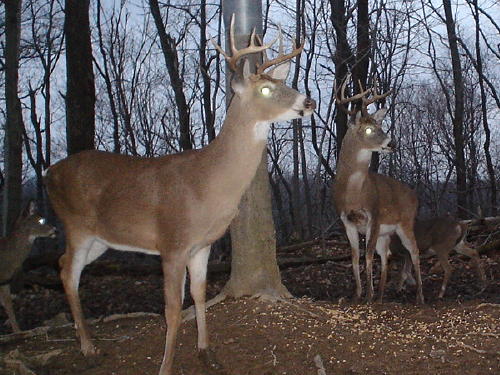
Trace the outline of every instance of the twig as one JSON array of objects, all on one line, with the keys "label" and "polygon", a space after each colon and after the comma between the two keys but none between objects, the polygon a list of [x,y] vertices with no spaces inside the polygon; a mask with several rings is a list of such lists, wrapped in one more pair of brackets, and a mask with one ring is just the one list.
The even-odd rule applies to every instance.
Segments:
[{"label": "twig", "polygon": [[468,345],[462,342],[458,342],[458,344],[462,347],[473,351],[477,353],[484,354],[488,353],[487,352],[487,351],[475,348],[475,347]]},{"label": "twig", "polygon": [[476,309],[481,309],[479,308],[487,307],[500,308],[500,304],[488,303],[482,303],[477,306],[476,305]]},{"label": "twig", "polygon": [[321,357],[318,353],[314,358],[314,361],[315,365],[318,369],[317,374],[320,375],[326,375],[326,371]]}]

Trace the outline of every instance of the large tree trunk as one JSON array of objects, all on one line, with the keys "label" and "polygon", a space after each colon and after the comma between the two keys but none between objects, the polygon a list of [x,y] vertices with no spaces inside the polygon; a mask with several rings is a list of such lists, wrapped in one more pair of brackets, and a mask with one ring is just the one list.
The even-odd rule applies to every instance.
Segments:
[{"label": "large tree trunk", "polygon": [[182,149],[185,150],[192,149],[192,145],[190,133],[190,115],[189,110],[183,89],[183,83],[179,69],[179,64],[175,40],[166,31],[161,15],[157,0],[149,0],[151,12],[160,38],[160,42],[175,98],[176,106],[178,111],[180,131],[180,138],[179,143]]},{"label": "large tree trunk", "polygon": [[238,216],[234,219],[231,225],[232,255],[230,279],[223,289],[224,294],[235,298],[247,295],[253,295],[279,297],[287,297],[291,295],[282,284],[276,256],[276,242],[273,218],[272,219],[271,194],[267,166],[266,150],[264,151],[262,161],[259,166],[256,174],[248,190],[244,195],[240,203]]},{"label": "large tree trunk", "polygon": [[18,95],[18,79],[19,61],[21,18],[21,0],[5,0],[5,87],[6,109],[5,139],[4,142],[5,174],[3,196],[3,234],[6,235],[12,230],[13,226],[19,215],[22,201],[22,136],[24,128],[21,109],[21,104]]},{"label": "large tree trunk", "polygon": [[[271,197],[267,167],[267,153],[263,152],[263,157],[253,181],[240,202],[239,213],[231,224],[232,258],[231,274],[230,279],[224,288],[222,294],[233,297],[239,297],[245,295],[260,295],[278,297],[291,296],[282,283],[276,258],[276,242],[274,225],[272,216]],[[262,11],[260,2],[243,2],[239,0],[227,0],[222,3],[226,33],[229,29],[231,15],[235,13],[235,38],[237,47],[247,46],[252,27],[255,26],[257,34],[262,34]],[[245,24],[248,29],[242,30]]]},{"label": "large tree trunk", "polygon": [[[336,53],[334,57],[335,69],[335,76],[338,88],[347,75],[349,66],[353,59],[353,55],[347,39],[347,18],[345,4],[345,0],[330,0],[331,8],[331,13],[330,18],[336,33],[337,38],[336,49]],[[337,149],[336,151],[337,159],[340,152],[342,142],[347,130],[348,115],[340,109],[339,105],[336,102],[336,112],[335,116],[336,136]],[[332,88],[336,91],[337,87]]]},{"label": "large tree trunk", "polygon": [[91,38],[89,22],[89,0],[65,0],[65,23],[64,28],[65,32],[66,48],[67,87],[66,100],[66,115],[67,151],[69,155],[85,150],[94,148],[95,120],[95,90],[92,60]]},{"label": "large tree trunk", "polygon": [[459,218],[465,218],[467,214],[467,196],[466,171],[464,149],[463,123],[464,119],[464,87],[460,56],[457,42],[457,38],[450,0],[443,0],[443,4],[445,12],[447,33],[452,63],[454,87],[455,103],[453,118],[453,130],[455,153],[455,157],[457,196],[457,203],[458,207],[457,211]]}]

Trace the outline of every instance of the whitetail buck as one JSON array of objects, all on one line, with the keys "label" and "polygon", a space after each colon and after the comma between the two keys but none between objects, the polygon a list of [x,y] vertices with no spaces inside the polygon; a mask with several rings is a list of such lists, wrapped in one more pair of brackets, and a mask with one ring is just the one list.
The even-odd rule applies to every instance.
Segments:
[{"label": "whitetail buck", "polygon": [[17,221],[11,234],[6,237],[0,238],[0,301],[6,311],[11,327],[14,332],[19,332],[20,329],[15,316],[10,291],[10,283],[14,276],[21,268],[23,263],[30,253],[34,240],[39,237],[55,237],[55,229],[53,226],[46,224],[46,220],[36,213],[34,202],[30,202],[27,209],[22,213]]},{"label": "whitetail buck", "polygon": [[[379,94],[373,89],[362,90],[359,94],[345,99],[345,88],[349,78],[347,76],[337,94],[337,99],[342,108],[351,115],[347,132],[343,140],[338,162],[333,195],[336,208],[345,227],[352,251],[352,264],[356,285],[356,300],[360,299],[362,291],[359,267],[359,233],[366,235],[366,255],[367,299],[369,303],[373,298],[372,265],[375,248],[380,256],[382,265],[378,300],[381,301],[386,280],[390,236],[396,232],[411,255],[417,280],[417,299],[420,304],[424,301],[422,291],[419,262],[419,253],[413,233],[413,226],[418,204],[416,193],[406,185],[392,178],[369,171],[372,152],[392,152],[391,138],[382,129],[381,124],[387,109],[381,109],[370,115],[367,106],[391,93]],[[361,111],[349,110],[342,106],[356,100],[362,100]]]},{"label": "whitetail buck", "polygon": [[[467,229],[467,224],[462,223],[452,216],[448,215],[425,220],[416,220],[414,227],[414,231],[418,247],[423,257],[424,256],[436,255],[444,273],[443,279],[438,298],[443,298],[450,277],[452,272],[452,268],[448,259],[452,250],[469,257],[473,260],[478,276],[484,285],[486,282],[485,274],[481,264],[479,255],[477,251],[469,246],[466,241]],[[411,265],[408,253],[399,239],[395,236],[391,237],[390,249],[391,253],[404,256],[404,264],[401,271],[401,275],[398,289],[401,290],[406,279],[411,283],[414,283],[410,269]]]},{"label": "whitetail buck", "polygon": [[271,122],[288,120],[310,115],[315,108],[315,102],[283,84],[290,67],[289,60],[300,53],[303,47],[296,48],[289,54],[281,54],[259,66],[255,74],[251,74],[246,55],[265,51],[272,45],[259,46],[253,33],[248,47],[237,50],[234,43],[234,31],[231,25],[231,56],[215,46],[225,57],[234,73],[231,84],[234,94],[219,135],[207,146],[201,149],[155,158],[141,158],[96,151],[87,151],[69,157],[49,168],[46,179],[49,196],[55,211],[64,224],[67,244],[66,251],[60,261],[62,279],[74,319],[84,355],[96,354],[83,314],[78,292],[79,279],[83,268],[110,248],[161,255],[164,278],[165,312],[167,327],[165,350],[160,371],[161,375],[171,374],[176,337],[181,318],[186,268],[189,272],[191,293],[195,304],[198,333],[199,357],[212,369],[221,368],[210,353],[205,317],[205,294],[207,263],[211,244],[223,234],[236,214],[241,197],[253,178],[266,146],[267,134]]}]

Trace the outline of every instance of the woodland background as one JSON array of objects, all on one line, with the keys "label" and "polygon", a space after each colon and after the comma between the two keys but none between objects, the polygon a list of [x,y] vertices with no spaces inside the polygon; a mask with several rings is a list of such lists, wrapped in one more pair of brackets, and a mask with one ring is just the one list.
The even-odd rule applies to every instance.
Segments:
[{"label": "woodland background", "polygon": [[[395,153],[374,159],[373,167],[410,185],[418,192],[422,217],[450,212],[464,218],[497,215],[500,166],[500,69],[500,4],[494,0],[430,1],[267,0],[263,2],[265,38],[271,39],[280,23],[288,43],[293,38],[306,41],[305,51],[293,63],[288,82],[317,101],[317,111],[311,119],[274,124],[268,141],[268,167],[278,244],[332,235],[339,224],[331,203],[331,184],[335,175],[336,156],[346,127],[346,115],[335,106],[335,84],[351,70],[354,82],[360,81],[369,86],[377,82],[380,91],[393,90],[384,105],[390,109],[384,123],[399,146]],[[69,145],[77,146],[89,133],[98,149],[133,155],[156,156],[204,146],[215,137],[224,118],[226,86],[223,61],[209,42],[210,36],[220,43],[223,28],[220,3],[201,0],[176,1],[108,0],[90,1],[90,30],[95,91],[95,128],[71,140],[66,131],[66,60],[64,33],[64,0],[23,0],[20,12],[19,74],[17,91],[19,99],[22,159],[14,162],[20,164],[25,197],[34,197],[45,207],[41,176],[43,170],[67,155]],[[9,77],[0,74],[0,85],[6,88],[0,100],[1,137],[7,142],[0,156],[0,174],[3,193],[6,169],[4,163],[9,141],[7,108],[9,104]],[[0,16],[0,68],[4,71],[9,58],[17,54],[9,48],[5,8],[16,1],[4,1]],[[162,19],[163,28],[155,21],[155,15]],[[158,9],[157,16],[152,11],[154,3]]]}]

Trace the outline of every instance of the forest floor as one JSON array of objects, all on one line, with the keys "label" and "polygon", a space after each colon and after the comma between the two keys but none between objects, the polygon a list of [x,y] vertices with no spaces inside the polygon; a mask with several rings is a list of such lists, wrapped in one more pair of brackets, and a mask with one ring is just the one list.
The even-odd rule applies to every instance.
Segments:
[{"label": "forest floor", "polygon": [[[488,286],[482,291],[473,266],[466,258],[455,254],[450,261],[454,269],[444,300],[437,300],[442,275],[429,272],[436,259],[422,259],[426,305],[416,306],[414,287],[397,294],[392,282],[388,286],[383,304],[354,304],[350,303],[353,287],[350,260],[321,262],[282,268],[281,272],[284,283],[296,299],[273,303],[247,298],[224,301],[208,309],[207,318],[212,347],[219,361],[229,375],[319,375],[318,361],[320,357],[326,375],[349,374],[500,374],[500,251],[491,251],[481,259],[488,278]],[[19,323],[25,329],[50,325],[54,326],[28,338],[16,338],[8,333],[4,312],[0,312],[0,375],[20,373],[10,369],[23,361],[36,375],[142,375],[157,374],[163,353],[165,326],[162,316],[163,306],[162,278],[160,272],[143,273],[140,268],[130,267],[131,261],[154,264],[157,260],[132,255],[118,260],[112,256],[106,256],[87,267],[82,277],[80,292],[86,317],[95,319],[92,328],[101,355],[91,360],[82,357],[72,326],[68,324],[69,310],[60,284],[55,281],[53,287],[32,286],[21,290],[14,300]],[[196,323],[192,320],[181,324],[175,357],[175,375],[207,375],[196,356]],[[292,254],[279,251],[278,258],[294,257],[321,258],[349,254],[346,246],[324,248],[318,245],[294,250]],[[209,274],[208,297],[216,296],[229,277],[225,271]],[[123,313],[148,312],[154,314],[110,320],[101,318]],[[393,283],[397,277],[394,269],[391,273]],[[56,279],[57,274],[43,276]],[[191,305],[188,297],[185,305]]]}]

